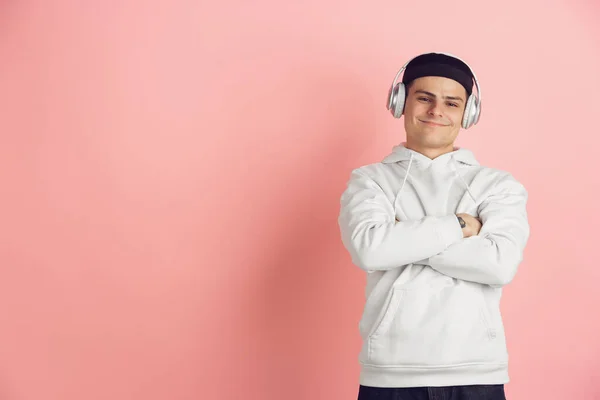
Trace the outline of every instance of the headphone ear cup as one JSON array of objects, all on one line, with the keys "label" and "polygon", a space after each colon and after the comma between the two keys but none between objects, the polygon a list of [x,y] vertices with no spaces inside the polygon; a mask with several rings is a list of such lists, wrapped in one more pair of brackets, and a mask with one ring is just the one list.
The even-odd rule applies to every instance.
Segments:
[{"label": "headphone ear cup", "polygon": [[473,125],[477,124],[479,122],[481,111],[481,102],[480,104],[478,97],[475,103],[475,108],[476,110],[473,122]]},{"label": "headphone ear cup", "polygon": [[388,94],[386,106],[387,110],[388,110],[393,113],[392,108],[392,107],[394,104],[394,98],[395,88],[391,86],[390,87],[388,91]]},{"label": "headphone ear cup", "polygon": [[395,118],[401,118],[404,109],[405,99],[405,85],[401,82],[396,85],[394,92],[394,96],[395,98],[392,113]]},{"label": "headphone ear cup", "polygon": [[463,116],[462,123],[462,128],[467,129],[472,126],[476,111],[477,105],[475,104],[476,100],[475,96],[472,95],[471,94],[467,100]]}]

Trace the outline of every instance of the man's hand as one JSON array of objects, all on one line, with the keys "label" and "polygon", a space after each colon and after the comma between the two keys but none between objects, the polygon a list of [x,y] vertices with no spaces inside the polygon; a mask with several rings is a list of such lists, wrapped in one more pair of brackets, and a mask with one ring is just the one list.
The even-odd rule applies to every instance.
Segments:
[{"label": "man's hand", "polygon": [[481,220],[480,219],[465,213],[460,213],[462,214],[457,214],[458,217],[462,217],[466,224],[466,226],[462,229],[463,233],[463,237],[465,238],[473,236],[478,235],[482,226]]}]

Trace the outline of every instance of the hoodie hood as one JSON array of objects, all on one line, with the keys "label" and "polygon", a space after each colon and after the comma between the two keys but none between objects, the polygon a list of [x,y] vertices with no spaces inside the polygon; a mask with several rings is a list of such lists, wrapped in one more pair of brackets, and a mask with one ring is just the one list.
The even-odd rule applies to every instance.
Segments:
[{"label": "hoodie hood", "polygon": [[392,153],[383,159],[382,163],[387,164],[405,161],[409,162],[405,176],[400,189],[401,194],[410,174],[413,161],[426,167],[434,163],[446,163],[451,166],[455,175],[461,182],[471,198],[476,202],[470,187],[459,171],[460,163],[466,164],[470,166],[480,166],[474,155],[470,150],[456,147],[454,151],[446,153],[437,157],[433,160],[426,156],[414,150],[406,148],[406,141],[393,147]]},{"label": "hoodie hood", "polygon": [[479,164],[473,153],[469,150],[461,148],[457,148],[453,151],[442,155],[432,160],[424,155],[411,149],[406,148],[406,141],[393,147],[392,152],[382,160],[382,163],[394,163],[402,161],[419,161],[427,164],[444,160],[450,157],[452,160],[473,166],[478,166]]}]

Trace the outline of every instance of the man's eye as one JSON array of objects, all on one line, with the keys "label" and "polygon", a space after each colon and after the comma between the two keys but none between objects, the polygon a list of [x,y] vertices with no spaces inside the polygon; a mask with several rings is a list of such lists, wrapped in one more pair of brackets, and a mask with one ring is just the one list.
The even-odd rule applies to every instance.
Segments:
[{"label": "man's eye", "polygon": [[429,98],[425,97],[420,97],[419,100],[425,101],[429,101]]},{"label": "man's eye", "polygon": [[458,107],[458,104],[454,103],[450,103],[448,104],[452,107]]}]

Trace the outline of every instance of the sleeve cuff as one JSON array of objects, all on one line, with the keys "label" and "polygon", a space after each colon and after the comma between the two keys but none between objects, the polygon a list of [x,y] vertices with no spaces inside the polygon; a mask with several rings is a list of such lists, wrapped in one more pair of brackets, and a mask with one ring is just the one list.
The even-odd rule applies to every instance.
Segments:
[{"label": "sleeve cuff", "polygon": [[449,247],[450,245],[455,243],[459,241],[464,237],[462,229],[456,215],[450,215],[441,217],[440,223],[436,230],[436,231],[441,242],[445,247]]}]

